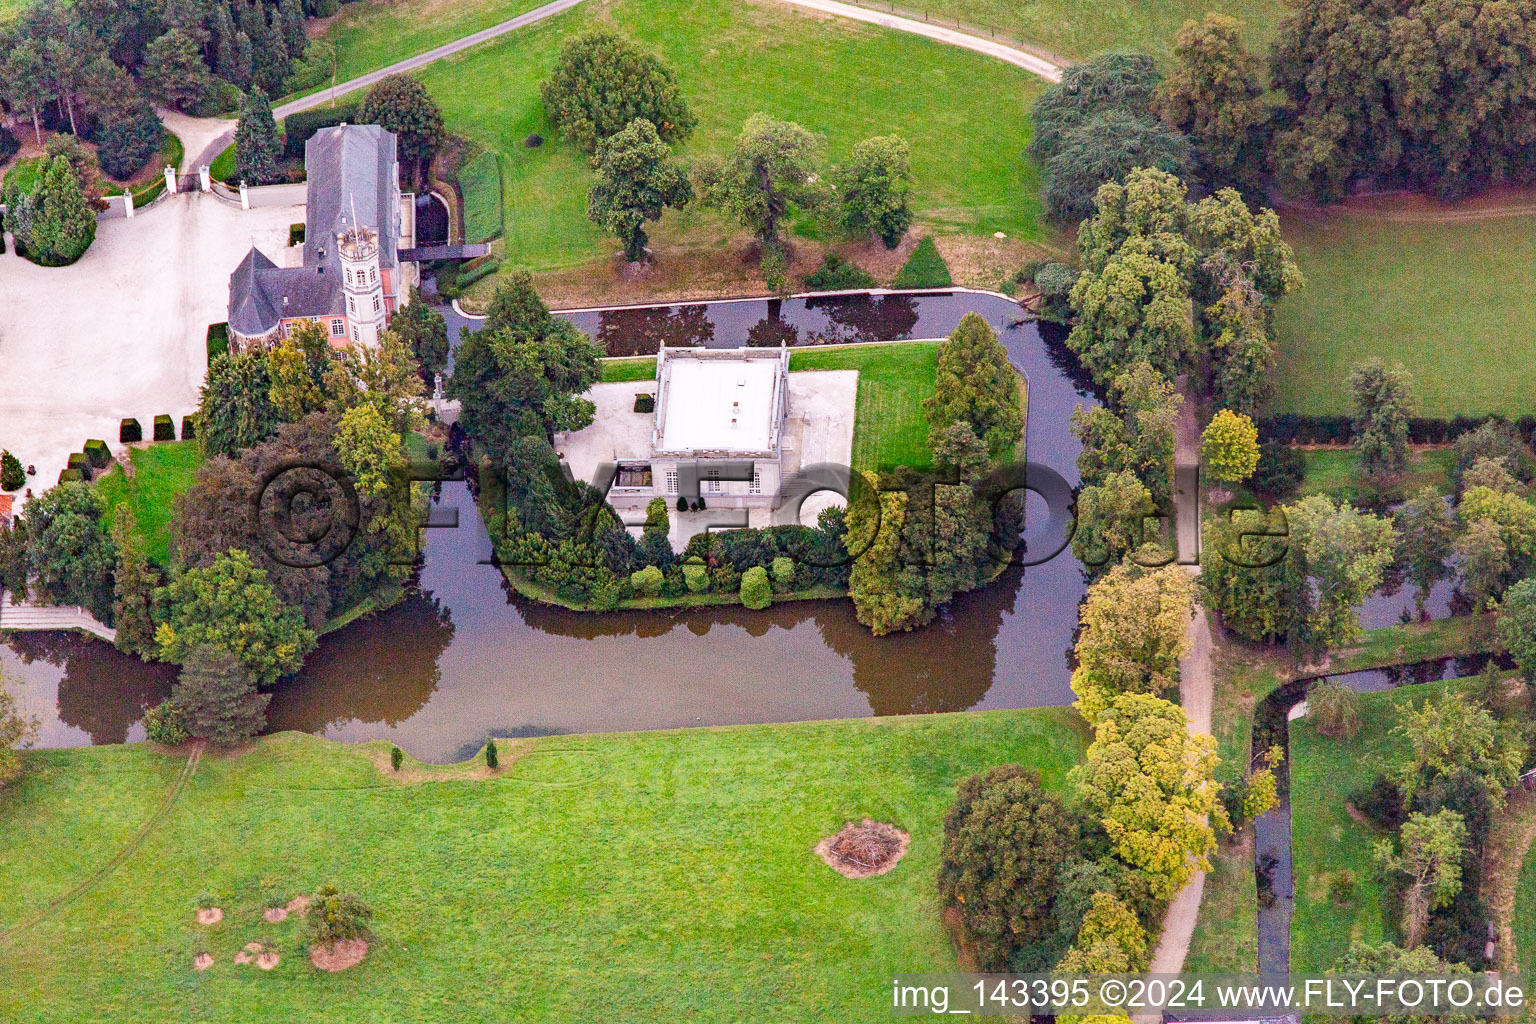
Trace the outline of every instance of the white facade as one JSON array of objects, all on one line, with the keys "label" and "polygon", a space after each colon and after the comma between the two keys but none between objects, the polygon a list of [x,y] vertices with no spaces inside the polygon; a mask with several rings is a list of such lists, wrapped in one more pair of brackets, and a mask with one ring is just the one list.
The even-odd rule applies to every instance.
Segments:
[{"label": "white facade", "polygon": [[702,497],[707,506],[729,508],[771,508],[779,489],[789,397],[787,348],[773,349],[662,349],[657,358],[655,412],[648,450],[614,453],[618,472],[608,498],[617,508],[641,506],[658,495],[673,503],[679,497]]},{"label": "white facade", "polygon": [[337,250],[343,274],[343,291],[352,344],[376,346],[386,323],[384,284],[380,271],[378,237],[376,232],[365,226],[354,226],[338,235]]}]

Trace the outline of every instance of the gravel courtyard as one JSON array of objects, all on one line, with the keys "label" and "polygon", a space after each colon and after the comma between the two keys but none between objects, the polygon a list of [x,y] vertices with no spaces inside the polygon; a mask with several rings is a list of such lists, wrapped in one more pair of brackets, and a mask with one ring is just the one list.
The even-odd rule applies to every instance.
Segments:
[{"label": "gravel courtyard", "polygon": [[303,206],[285,206],[243,211],[206,193],[172,195],[134,218],[102,219],[94,245],[77,264],[62,268],[41,268],[16,256],[10,243],[0,260],[0,445],[38,469],[27,485],[37,494],[54,483],[72,451],[79,451],[86,439],[101,438],[116,449],[121,418],[138,418],[148,437],[155,414],[168,413],[177,420],[195,409],[206,368],[206,333],[208,325],[226,320],[229,275],[253,243],[281,265],[290,224],[303,221]]}]

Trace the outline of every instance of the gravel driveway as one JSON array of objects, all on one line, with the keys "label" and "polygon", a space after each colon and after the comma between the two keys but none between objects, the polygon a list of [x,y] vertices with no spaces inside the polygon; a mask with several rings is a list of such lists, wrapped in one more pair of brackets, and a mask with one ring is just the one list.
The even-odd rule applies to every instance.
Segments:
[{"label": "gravel driveway", "polygon": [[173,195],[133,218],[99,221],[97,239],[79,263],[63,268],[41,268],[16,256],[10,244],[0,259],[0,444],[39,471],[28,483],[36,494],[55,483],[70,454],[95,437],[116,447],[120,419],[138,417],[148,437],[155,414],[168,413],[177,419],[195,409],[206,369],[206,327],[226,319],[229,275],[253,242],[281,265],[289,225],[303,220],[303,207],[280,207],[243,211],[205,193]]}]

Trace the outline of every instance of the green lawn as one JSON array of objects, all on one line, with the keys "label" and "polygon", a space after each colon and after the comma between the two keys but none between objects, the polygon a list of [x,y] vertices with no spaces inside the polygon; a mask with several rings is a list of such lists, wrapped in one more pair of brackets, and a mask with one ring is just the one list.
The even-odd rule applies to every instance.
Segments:
[{"label": "green lawn", "polygon": [[[437,0],[364,0],[343,4],[339,13],[318,38],[338,48],[337,81],[341,82],[416,55],[513,18],[541,5],[545,0],[456,0],[450,4]],[[310,92],[321,92],[328,88],[330,82]],[[360,99],[361,93],[349,98]]]},{"label": "green lawn", "polygon": [[1401,362],[1413,373],[1417,415],[1446,417],[1497,412],[1513,417],[1536,412],[1536,295],[1531,286],[1536,267],[1536,218],[1521,216],[1443,224],[1392,222],[1360,212],[1285,218],[1285,232],[1307,281],[1306,287],[1280,304],[1277,321],[1276,409],[1283,412],[1338,414],[1351,411],[1345,381],[1352,367],[1372,356]]},{"label": "green lawn", "polygon": [[[1361,695],[1361,730],[1353,740],[1341,741],[1320,736],[1305,717],[1290,725],[1292,828],[1296,900],[1291,932],[1291,970],[1307,972],[1333,968],[1354,941],[1400,941],[1384,918],[1381,889],[1370,851],[1381,835],[1351,817],[1345,807],[1349,793],[1370,783],[1377,773],[1407,753],[1407,739],[1392,733],[1401,708],[1437,695],[1449,687],[1474,685],[1470,682],[1432,683]],[[1355,873],[1355,896],[1343,907],[1329,899],[1329,882],[1344,868]]]},{"label": "green lawn", "polygon": [[[590,0],[571,12],[424,69],[422,79],[443,107],[448,127],[501,154],[505,188],[506,264],[543,270],[575,266],[611,255],[617,244],[586,220],[586,194],[591,179],[585,155],[554,135],[537,92],[564,40],[586,29],[606,25],[656,51],[674,68],[700,122],[680,152],[685,159],[726,151],[748,115],[760,110],[801,123],[827,137],[827,159],[835,164],[863,137],[900,131],[913,143],[914,205],[920,221],[934,229],[1042,238],[1038,173],[1021,155],[1030,138],[1027,110],[1043,83],[1018,68],[913,36],[806,14],[766,0]],[[650,232],[656,244],[715,244],[738,230],[708,211],[693,208],[668,215]],[[548,140],[536,149],[522,145],[534,133]]]},{"label": "green lawn", "polygon": [[606,358],[599,362],[600,382],[607,383],[632,382],[653,379],[656,373],[656,358],[652,356],[629,358]]},{"label": "green lawn", "polygon": [[160,442],[131,452],[136,476],[130,480],[118,468],[99,480],[96,486],[114,509],[126,503],[131,510],[140,535],[144,538],[148,557],[162,564],[167,564],[170,527],[174,506],[174,497],[190,487],[203,460],[197,441]]},{"label": "green lawn", "polygon": [[1518,879],[1511,923],[1519,971],[1528,984],[1536,975],[1536,843],[1527,850]]},{"label": "green lawn", "polygon": [[[1358,451],[1352,448],[1304,450],[1305,472],[1300,491],[1302,495],[1324,494],[1336,500],[1354,502],[1362,493]],[[1449,448],[1417,450],[1410,454],[1407,478],[1404,483],[1404,493],[1410,495],[1427,484],[1448,494],[1451,490],[1449,472],[1454,463],[1454,451]]]},{"label": "green lawn", "polygon": [[859,345],[796,351],[791,354],[790,370],[859,370],[852,455],[853,468],[864,473],[895,466],[926,467],[932,462],[928,444],[928,425],[922,403],[933,393],[940,342],[907,342],[887,345]]},{"label": "green lawn", "polygon": [[[928,427],[922,402],[933,393],[939,342],[922,341],[890,344],[843,346],[797,350],[791,353],[790,371],[854,369],[860,373],[856,405],[853,451],[853,468],[870,473],[882,467],[902,465],[920,467],[929,464]],[[604,359],[600,364],[601,382],[625,382],[651,379],[655,373],[655,357]]]},{"label": "green lawn", "polygon": [[[41,1022],[119,1019],[261,1022],[312,1019],[320,1006],[329,1020],[462,1020],[467,1006],[499,1019],[526,1021],[742,1021],[767,1013],[775,1020],[887,1021],[889,977],[898,970],[956,970],[953,948],[939,923],[935,881],[943,815],[961,778],[991,765],[1015,761],[1039,769],[1052,789],[1082,756],[1085,737],[1073,711],[1060,708],[639,734],[567,736],[501,743],[503,771],[490,781],[448,777],[402,787],[374,766],[388,763],[383,743],[355,749],[294,732],[265,739],[240,756],[207,756],[169,814],[113,873],[0,949],[0,1016]],[[30,773],[0,796],[0,934],[77,884],[124,845],[181,766],[141,745],[29,752]],[[266,924],[259,917],[264,904],[334,881],[374,906],[376,941],[365,964],[340,975],[321,975],[305,961],[303,921]],[[913,834],[907,857],[888,875],[854,882],[831,872],[812,851],[818,840],[864,815],[893,822]],[[270,974],[231,963],[249,940],[270,943],[283,959]],[[202,893],[225,910],[222,924],[204,929],[192,923]],[[209,972],[194,973],[190,961],[203,950],[216,957]]]},{"label": "green lawn", "polygon": [[[1171,54],[1174,34],[1187,19],[1201,19],[1209,11],[1223,12],[1244,21],[1248,46],[1258,52],[1269,49],[1285,7],[1281,0],[1034,0],[1025,4],[1012,0],[893,0],[895,10],[941,22],[958,20],[966,27],[991,30],[1067,58],[1082,58],[1107,50],[1136,50],[1163,56]],[[855,0],[865,6],[885,9],[891,6],[880,0]]]},{"label": "green lawn", "polygon": [[459,172],[459,183],[463,195],[466,242],[480,242],[499,237],[504,231],[504,200],[499,156],[495,153],[485,152],[469,161]]}]

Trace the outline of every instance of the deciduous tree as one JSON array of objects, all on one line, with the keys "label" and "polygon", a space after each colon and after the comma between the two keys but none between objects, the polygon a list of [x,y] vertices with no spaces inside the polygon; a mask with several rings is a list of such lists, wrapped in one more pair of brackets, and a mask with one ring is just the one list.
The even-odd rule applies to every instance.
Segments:
[{"label": "deciduous tree", "polygon": [[315,646],[316,638],[299,613],[279,599],[267,579],[267,571],[253,564],[247,552],[238,549],[216,556],[209,568],[186,569],[156,596],[165,603],[166,617],[156,630],[162,659],[185,665],[195,652],[204,649],[229,655],[244,665],[257,685],[272,685],[282,676],[297,671],[306,656]]},{"label": "deciduous tree", "polygon": [[1393,513],[1394,528],[1398,536],[1398,559],[1406,568],[1410,579],[1414,582],[1416,604],[1421,616],[1432,586],[1450,574],[1447,563],[1457,531],[1454,515],[1447,500],[1433,487],[1427,485],[1418,491]]},{"label": "deciduous tree", "polygon": [[270,395],[272,385],[267,358],[263,353],[251,351],[229,355],[220,355],[213,359],[201,390],[201,400],[195,420],[197,439],[205,455],[233,455],[268,438],[280,423],[279,410],[273,405]]},{"label": "deciduous tree", "polygon": [[388,327],[412,355],[421,369],[429,375],[439,373],[445,369],[450,347],[445,317],[420,298],[419,290],[412,287],[410,301],[402,308],[398,309]]},{"label": "deciduous tree", "polygon": [[670,159],[672,151],[660,138],[651,122],[641,118],[631,122],[622,130],[600,141],[592,161],[595,179],[588,193],[588,217],[592,222],[616,235],[624,246],[625,258],[632,263],[645,259],[647,239],[644,222],[659,220],[666,208],[681,209],[692,197],[692,187],[684,171]]},{"label": "deciduous tree", "polygon": [[852,234],[876,234],[888,249],[895,249],[914,219],[909,205],[911,188],[911,146],[898,135],[870,137],[856,144],[846,162],[837,168],[834,178],[834,186],[842,206],[842,224]]},{"label": "deciduous tree", "polygon": [[1361,470],[1369,476],[1397,475],[1406,469],[1409,437],[1408,425],[1412,400],[1412,376],[1399,364],[1389,368],[1380,360],[1372,359],[1356,367],[1347,380],[1354,403],[1354,443],[1361,456]]},{"label": "deciduous tree", "polygon": [[1115,855],[1149,873],[1154,894],[1166,900],[1184,885],[1195,870],[1210,870],[1209,856],[1216,848],[1216,830],[1230,828],[1214,774],[1218,762],[1214,740],[1208,735],[1190,736],[1183,709],[1151,694],[1127,693],[1114,698],[1099,719],[1084,763],[1073,770],[1072,779],[1083,802],[1099,814]]},{"label": "deciduous tree", "polygon": [[217,744],[235,743],[257,735],[266,728],[266,709],[272,696],[258,692],[250,668],[226,650],[199,647],[188,655],[172,694],[172,700],[182,715],[189,735]]},{"label": "deciduous tree", "polygon": [[1186,21],[1175,37],[1173,59],[1168,76],[1159,86],[1155,105],[1162,118],[1194,142],[1201,177],[1215,187],[1233,186],[1251,195],[1259,194],[1264,163],[1263,143],[1270,115],[1263,98],[1266,87],[1259,58],[1248,51],[1241,38],[1241,22],[1214,11],[1200,21]]},{"label": "deciduous tree", "polygon": [[441,111],[421,81],[413,75],[403,73],[387,76],[371,88],[358,109],[359,123],[379,125],[396,135],[397,155],[401,163],[412,168],[413,179],[420,184],[425,178],[425,173],[443,140],[444,129]]},{"label": "deciduous tree", "polygon": [[1256,469],[1260,454],[1257,428],[1248,416],[1223,409],[1217,412],[1202,434],[1201,453],[1203,461],[1215,479],[1224,483],[1235,484],[1247,479]]},{"label": "deciduous tree", "polygon": [[1461,889],[1463,848],[1466,837],[1466,828],[1461,815],[1448,808],[1431,815],[1412,813],[1401,828],[1401,851],[1394,850],[1390,840],[1380,840],[1373,850],[1375,859],[1384,871],[1400,873],[1407,876],[1408,886],[1404,896],[1404,935],[1409,948],[1419,946],[1431,910],[1448,905]]},{"label": "deciduous tree", "polygon": [[719,209],[752,231],[767,246],[778,247],[778,226],[794,204],[818,205],[821,197],[813,182],[823,143],[821,137],[792,122],[778,120],[760,112],[748,118],[725,160],[713,158],[700,162],[694,177],[700,198],[706,205]]},{"label": "deciduous tree", "polygon": [[1046,937],[1052,922],[1052,909],[1061,870],[1077,854],[1078,828],[1061,801],[1042,790],[1038,776],[1017,765],[1002,765],[961,782],[955,802],[946,815],[939,878],[941,900],[958,913],[967,938],[975,944],[983,970],[1006,970],[1016,966],[1042,970],[1050,965],[1027,963],[1033,947]]},{"label": "deciduous tree", "polygon": [[109,534],[107,506],[99,492],[80,481],[61,484],[28,501],[21,515],[34,598],[46,605],[81,605],[101,620],[110,620],[113,596],[113,576],[117,561],[116,549]]},{"label": "deciduous tree", "polygon": [[1079,711],[1090,724],[1096,723],[1115,696],[1127,693],[1161,694],[1179,684],[1179,662],[1189,651],[1188,631],[1194,599],[1194,582],[1180,566],[1170,565],[1152,571],[1133,565],[1119,565],[1090,587],[1079,613],[1081,626],[1075,650],[1078,664],[1071,680]]},{"label": "deciduous tree", "polygon": [[153,606],[154,591],[161,583],[160,574],[152,567],[143,551],[143,544],[132,524],[131,511],[125,505],[114,518],[112,535],[117,557],[114,579],[113,622],[115,631],[114,646],[119,650],[137,655],[146,660],[152,659],[157,652]]},{"label": "deciduous tree", "polygon": [[638,117],[650,121],[664,142],[677,143],[690,134],[696,122],[671,70],[659,58],[612,32],[600,31],[583,34],[564,44],[550,78],[541,84],[540,92],[551,121],[560,132],[589,154],[595,151],[600,140],[618,132]]}]

